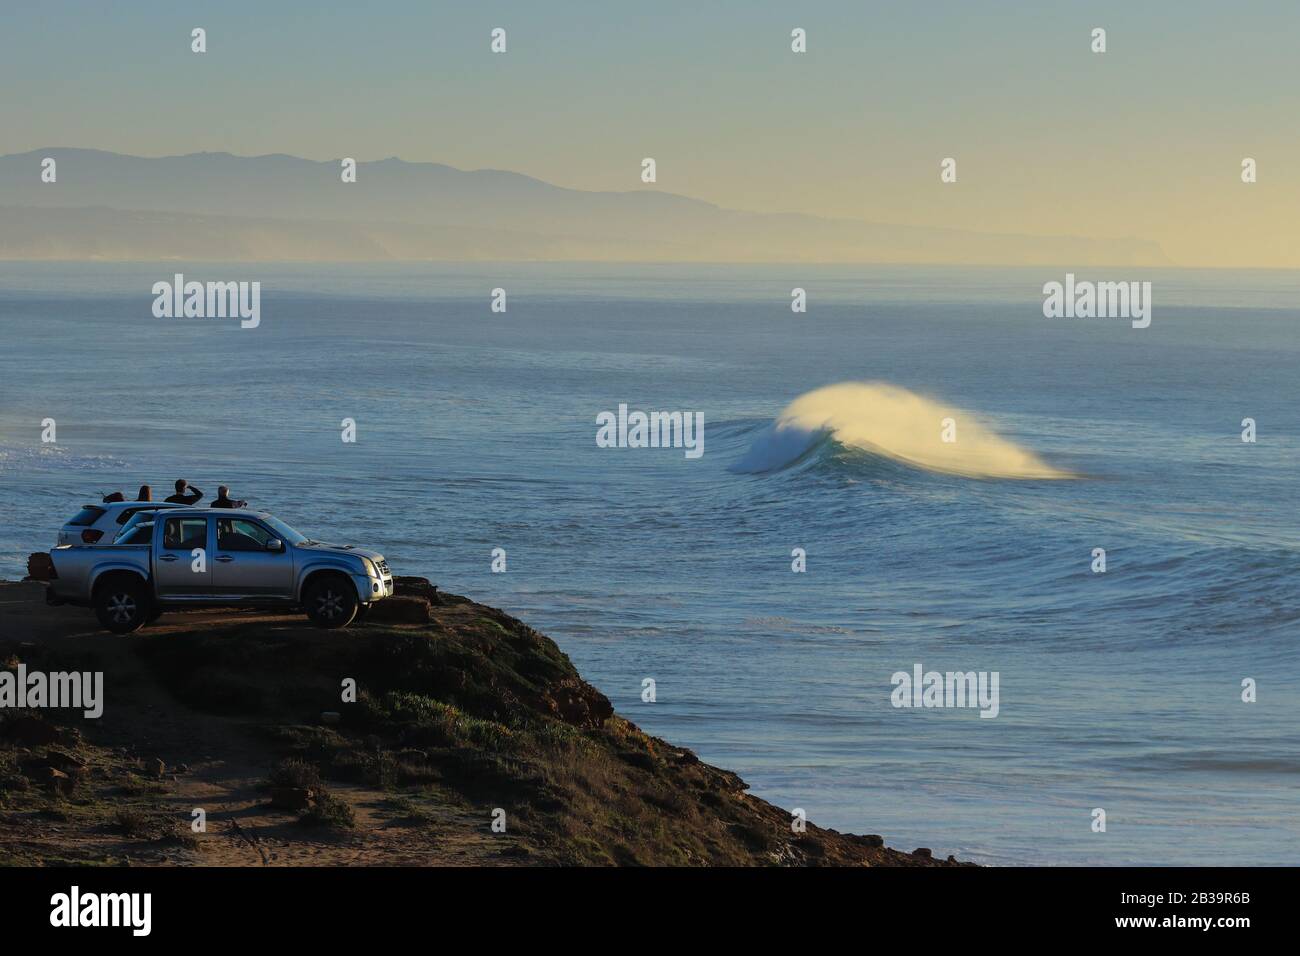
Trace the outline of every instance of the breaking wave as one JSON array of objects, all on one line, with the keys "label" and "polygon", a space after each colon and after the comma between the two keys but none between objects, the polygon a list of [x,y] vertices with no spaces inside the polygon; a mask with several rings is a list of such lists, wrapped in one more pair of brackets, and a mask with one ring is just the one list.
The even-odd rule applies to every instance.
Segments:
[{"label": "breaking wave", "polygon": [[[926,398],[898,386],[876,382],[848,382],[823,387],[799,396],[757,437],[733,471],[759,473],[787,469],[830,441],[930,471],[975,478],[1047,479],[1072,478],[1076,475],[1049,465],[1032,452],[994,433],[967,411]],[[951,419],[956,440],[943,441],[944,419]]]}]

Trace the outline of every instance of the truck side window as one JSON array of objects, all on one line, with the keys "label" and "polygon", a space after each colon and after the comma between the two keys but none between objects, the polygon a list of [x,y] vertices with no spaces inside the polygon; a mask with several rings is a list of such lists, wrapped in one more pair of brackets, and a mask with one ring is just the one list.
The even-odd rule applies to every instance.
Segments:
[{"label": "truck side window", "polygon": [[264,551],[265,542],[271,538],[271,534],[255,522],[239,519],[222,519],[218,519],[217,530],[218,550],[229,551]]},{"label": "truck side window", "polygon": [[189,550],[206,547],[207,523],[206,518],[168,518],[164,526],[163,546],[169,550]]}]

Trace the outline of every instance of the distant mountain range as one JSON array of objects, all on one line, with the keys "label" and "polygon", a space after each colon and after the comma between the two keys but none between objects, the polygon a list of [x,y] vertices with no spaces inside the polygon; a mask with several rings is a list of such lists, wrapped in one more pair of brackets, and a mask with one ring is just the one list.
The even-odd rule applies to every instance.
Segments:
[{"label": "distant mountain range", "polygon": [[[313,161],[280,154],[250,157],[213,152],[151,159],[83,148],[48,148],[0,157],[0,259],[219,260],[527,260],[929,263],[1008,265],[1170,265],[1158,243],[1132,238],[1109,240],[1018,235],[884,224],[792,214],[763,214],[727,210],[703,201],[650,189],[621,192],[594,192],[563,188],[510,171],[465,170],[434,163],[409,163],[395,158],[359,164],[356,184],[340,182],[340,161]],[[42,183],[41,162],[48,156],[57,162],[57,183]]]}]

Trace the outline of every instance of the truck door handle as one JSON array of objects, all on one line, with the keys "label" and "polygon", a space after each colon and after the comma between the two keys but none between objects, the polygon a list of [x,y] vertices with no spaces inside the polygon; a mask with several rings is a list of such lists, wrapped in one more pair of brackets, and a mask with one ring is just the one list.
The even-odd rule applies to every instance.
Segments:
[{"label": "truck door handle", "polygon": [[159,557],[159,560],[165,562],[173,562],[177,560],[177,556],[170,554],[164,554]]},{"label": "truck door handle", "polygon": [[225,563],[229,563],[234,559],[230,556],[226,555],[221,555],[216,558],[216,562]]}]

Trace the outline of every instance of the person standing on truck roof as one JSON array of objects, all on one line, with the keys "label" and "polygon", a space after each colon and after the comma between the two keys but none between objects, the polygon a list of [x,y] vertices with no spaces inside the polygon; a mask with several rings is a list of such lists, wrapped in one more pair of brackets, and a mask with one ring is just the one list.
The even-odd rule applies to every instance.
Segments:
[{"label": "person standing on truck roof", "polygon": [[243,508],[247,506],[247,501],[241,500],[236,501],[228,497],[228,486],[219,486],[217,498],[212,502],[211,507],[216,508],[225,508],[230,509]]},{"label": "person standing on truck roof", "polygon": [[175,483],[176,493],[164,500],[168,503],[175,503],[185,505],[192,505],[198,502],[205,494],[200,489],[191,485],[184,479],[177,479]]}]

